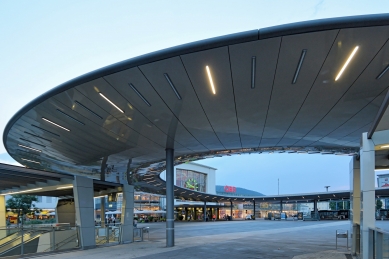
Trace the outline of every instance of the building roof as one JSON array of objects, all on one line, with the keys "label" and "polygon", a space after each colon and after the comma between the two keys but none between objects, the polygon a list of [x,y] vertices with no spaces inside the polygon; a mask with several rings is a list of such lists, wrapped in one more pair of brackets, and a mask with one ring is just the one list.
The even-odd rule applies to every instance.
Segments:
[{"label": "building roof", "polygon": [[[165,148],[175,148],[175,164],[211,157],[245,153],[290,152],[355,155],[359,152],[360,136],[370,128],[388,90],[386,67],[389,48],[389,14],[381,14],[318,20],[284,25],[233,34],[174,47],[127,60],[102,68],[66,82],[37,98],[20,110],[9,122],[4,130],[3,141],[8,152],[16,161],[31,168],[82,175],[95,178],[100,176],[102,161],[107,161],[106,179],[113,181],[128,181],[142,191],[164,193],[164,182],[158,179],[159,173],[165,169]],[[345,63],[350,58],[351,52],[355,54],[340,78],[337,78]],[[382,150],[376,153],[383,158],[387,157],[388,151]],[[210,76],[214,85],[213,92]]]}]

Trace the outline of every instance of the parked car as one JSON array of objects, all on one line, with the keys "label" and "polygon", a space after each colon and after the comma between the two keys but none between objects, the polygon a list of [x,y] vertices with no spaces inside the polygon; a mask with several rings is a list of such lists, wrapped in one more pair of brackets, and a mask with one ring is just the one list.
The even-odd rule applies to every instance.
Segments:
[{"label": "parked car", "polygon": [[247,215],[245,219],[246,220],[252,220],[252,215]]}]

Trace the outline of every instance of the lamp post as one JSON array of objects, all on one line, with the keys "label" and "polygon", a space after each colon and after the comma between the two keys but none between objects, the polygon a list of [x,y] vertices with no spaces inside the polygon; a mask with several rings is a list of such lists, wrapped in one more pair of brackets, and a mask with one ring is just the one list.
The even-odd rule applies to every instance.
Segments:
[{"label": "lamp post", "polygon": [[331,186],[325,186],[323,187],[327,189],[326,190],[328,193],[328,188]]},{"label": "lamp post", "polygon": [[278,179],[278,196],[279,194],[279,177]]}]

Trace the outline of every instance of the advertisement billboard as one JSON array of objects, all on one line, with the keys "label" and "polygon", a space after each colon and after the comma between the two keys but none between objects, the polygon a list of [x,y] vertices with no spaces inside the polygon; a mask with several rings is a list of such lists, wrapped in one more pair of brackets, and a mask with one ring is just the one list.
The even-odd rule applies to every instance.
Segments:
[{"label": "advertisement billboard", "polygon": [[389,174],[386,174],[382,175],[378,175],[377,182],[378,189],[379,188],[388,188],[389,186]]}]

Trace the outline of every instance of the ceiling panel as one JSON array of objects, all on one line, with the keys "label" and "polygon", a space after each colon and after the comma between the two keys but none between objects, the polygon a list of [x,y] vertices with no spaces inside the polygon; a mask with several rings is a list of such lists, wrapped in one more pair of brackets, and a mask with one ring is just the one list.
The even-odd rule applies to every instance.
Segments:
[{"label": "ceiling panel", "polygon": [[[223,145],[227,149],[231,149],[242,148],[241,144],[237,122],[234,97],[231,76],[228,47],[219,48],[183,55],[182,60],[187,71],[195,91],[206,114],[213,128]],[[207,75],[206,66],[209,67],[214,85],[216,94],[213,94],[208,76]]]},{"label": "ceiling panel", "polygon": [[[261,140],[266,119],[277,62],[277,58],[280,47],[281,38],[275,38],[266,40],[251,42],[230,46],[230,53],[232,74],[234,85],[235,100],[238,117],[239,129],[243,147],[257,147]],[[252,58],[255,57],[255,87],[252,89]]]},{"label": "ceiling panel", "polygon": [[[179,148],[184,146],[190,150],[196,150],[201,151],[205,149],[192,135],[183,128],[181,124],[166,105],[149,82],[138,68],[134,68],[105,77],[106,80],[122,95],[131,103],[134,107],[138,111],[154,125],[171,138],[166,140],[166,142],[164,146],[168,148]],[[129,86],[131,83],[142,96],[139,96],[136,91]],[[142,98],[143,96],[151,106],[149,106]],[[176,145],[175,142],[177,142],[181,145]],[[158,87],[158,85],[154,86],[154,87]]]},{"label": "ceiling panel", "polygon": [[[153,86],[155,90],[169,108],[175,115],[187,130],[208,150],[214,150],[223,149],[223,147],[213,130],[201,106],[183,65],[181,61],[180,57],[173,58],[151,63],[146,65],[140,66],[140,69]],[[163,74],[167,74],[173,85],[182,99],[179,100],[169,83]]]},{"label": "ceiling panel", "polygon": [[[280,54],[279,55],[275,80],[271,96],[270,105],[265,128],[263,138],[277,138],[281,139],[285,134],[298,113],[305,99],[309,92],[322,65],[326,58],[338,31],[334,30],[331,31],[286,36],[282,38]],[[306,53],[296,83],[292,84],[299,63],[304,49]],[[291,138],[294,136],[288,135],[287,138]]]},{"label": "ceiling panel", "polygon": [[[358,129],[367,125],[369,125],[370,126],[374,119],[375,118],[370,115],[378,113],[379,106],[380,107],[385,95],[381,94],[371,103],[365,107],[346,122],[329,134],[327,136],[334,138],[341,138],[355,131],[355,129]],[[359,131],[358,131],[361,135],[363,133]]]},{"label": "ceiling panel", "polygon": [[[162,147],[165,147],[167,135],[159,129],[150,121],[146,118],[138,111],[119,93],[103,79],[99,79],[76,87],[76,89],[86,96],[105,110],[122,123],[122,125],[118,124],[111,127],[111,130],[115,130],[118,135],[125,134],[132,131],[128,130],[130,128],[138,134],[145,136]],[[123,111],[124,113],[121,112],[98,94],[101,93]]]},{"label": "ceiling panel", "polygon": [[[373,30],[365,28],[351,29],[345,29],[340,31],[335,43],[316,81],[290,131],[300,132],[301,133],[292,135],[300,137],[304,129],[313,128],[304,138],[317,137],[326,135],[338,127],[362,108],[385,88],[385,84],[376,81],[375,77],[379,74],[381,65],[378,59],[369,64],[385,43],[389,35],[389,30],[385,27],[378,27]],[[348,57],[356,46],[360,48],[337,82],[335,78]],[[371,37],[375,39],[374,42],[370,41]],[[362,72],[362,77],[358,78]],[[380,54],[386,53],[386,50]],[[358,79],[356,83],[353,82]]]}]

